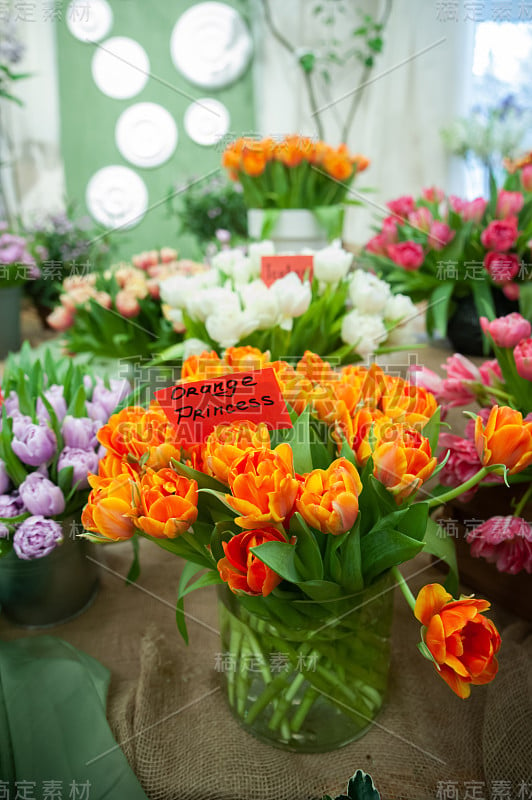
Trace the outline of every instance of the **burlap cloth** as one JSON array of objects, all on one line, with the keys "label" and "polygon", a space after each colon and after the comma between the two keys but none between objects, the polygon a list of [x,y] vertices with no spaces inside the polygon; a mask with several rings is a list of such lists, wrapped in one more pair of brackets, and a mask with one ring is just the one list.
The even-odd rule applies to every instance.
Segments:
[{"label": "burlap cloth", "polygon": [[[220,687],[220,674],[214,667],[218,652],[216,594],[211,588],[188,597],[190,646],[183,644],[175,627],[174,602],[181,561],[148,542],[142,542],[142,572],[136,588],[123,583],[132,558],[129,544],[94,547],[94,557],[104,563],[101,589],[92,607],[75,620],[46,631],[65,639],[101,661],[112,673],[107,715],[112,729],[150,800],[314,800],[344,788],[349,776],[359,767],[371,773],[384,798],[406,798],[469,797],[491,799],[494,786],[512,785],[512,799],[523,782],[532,789],[532,627],[494,610],[493,616],[504,631],[499,675],[491,686],[477,688],[467,702],[455,697],[416,648],[420,630],[397,589],[388,703],[374,726],[361,740],[335,752],[319,755],[298,755],[267,747],[242,730],[232,717]],[[410,563],[404,573],[419,573],[410,580],[413,589],[442,577],[423,556]],[[40,633],[14,628],[0,617],[0,638],[8,639]],[[459,794],[444,794],[455,787]]]}]

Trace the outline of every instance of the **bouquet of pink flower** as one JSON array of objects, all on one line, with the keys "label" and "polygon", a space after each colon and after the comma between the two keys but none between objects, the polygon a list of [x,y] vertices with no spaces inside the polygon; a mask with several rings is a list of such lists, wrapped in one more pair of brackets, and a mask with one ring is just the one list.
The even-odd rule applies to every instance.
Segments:
[{"label": "bouquet of pink flower", "polygon": [[[412,377],[414,384],[431,390],[445,409],[477,402],[480,407],[477,418],[468,422],[463,437],[448,433],[440,434],[439,443],[442,448],[439,460],[445,464],[439,475],[439,484],[444,487],[455,487],[463,484],[479,473],[484,450],[478,444],[478,429],[483,426],[486,434],[485,445],[495,450],[501,447],[512,452],[517,463],[525,445],[523,434],[524,428],[532,419],[532,327],[530,322],[516,312],[491,321],[481,316],[481,327],[493,346],[496,358],[486,361],[478,367],[462,355],[454,354],[443,366],[447,376],[443,379],[426,368],[415,368]],[[513,513],[509,515],[496,515],[469,531],[467,537],[473,557],[483,557],[496,564],[499,571],[515,574],[523,570],[532,574],[532,526],[523,516],[523,511],[532,494],[532,470],[528,468],[517,475],[510,469],[508,477],[508,510],[513,499]],[[508,424],[496,438],[491,435],[498,406],[493,403],[502,403],[507,407]],[[488,482],[477,483],[459,498],[463,503],[469,501],[482,485],[505,484],[502,476],[492,472]]]},{"label": "bouquet of pink flower", "polygon": [[445,337],[449,321],[455,310],[457,300],[472,296],[478,314],[492,318],[506,310],[496,310],[496,288],[510,301],[518,301],[521,312],[527,317],[532,317],[532,165],[526,165],[508,176],[500,189],[492,182],[489,200],[481,197],[467,201],[455,196],[446,196],[442,190],[434,187],[423,190],[421,199],[405,196],[386,203],[391,214],[384,219],[376,235],[367,242],[362,253],[362,262],[381,274],[391,284],[393,291],[407,294],[415,302],[428,301],[426,316],[427,331],[431,336],[435,331]]},{"label": "bouquet of pink flower", "polygon": [[163,279],[177,275],[183,276],[192,275],[207,269],[207,265],[186,260],[178,260],[178,254],[173,248],[165,247],[160,250],[146,251],[132,257],[132,263],[118,263],[103,272],[91,272],[81,275],[71,275],[63,281],[60,302],[48,317],[47,322],[53,329],[67,333],[67,347],[70,352],[88,352],[101,357],[114,357],[118,358],[149,354],[154,346],[158,348],[175,341],[175,332],[182,334],[184,329],[176,331],[171,321],[166,318],[160,297],[159,284]]}]

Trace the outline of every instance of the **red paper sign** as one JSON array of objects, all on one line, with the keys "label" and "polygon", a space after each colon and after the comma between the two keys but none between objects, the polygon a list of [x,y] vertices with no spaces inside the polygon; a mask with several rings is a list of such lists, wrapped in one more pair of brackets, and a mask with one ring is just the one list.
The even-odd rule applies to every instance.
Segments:
[{"label": "red paper sign", "polygon": [[234,373],[219,377],[193,382],[184,382],[155,392],[155,396],[164,410],[169,420],[175,427],[181,440],[188,443],[198,443],[203,441],[218,424],[239,420],[249,420],[255,423],[265,422],[269,429],[289,428],[293,426],[273,368],[266,368],[259,371]]},{"label": "red paper sign", "polygon": [[261,278],[268,287],[275,281],[291,272],[295,272],[302,280],[306,277],[312,281],[313,257],[312,253],[307,255],[267,255],[261,257]]}]

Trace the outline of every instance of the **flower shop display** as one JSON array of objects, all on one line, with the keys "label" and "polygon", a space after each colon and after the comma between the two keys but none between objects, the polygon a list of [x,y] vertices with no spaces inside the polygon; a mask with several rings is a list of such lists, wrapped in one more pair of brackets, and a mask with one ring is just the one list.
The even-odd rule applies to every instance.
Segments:
[{"label": "flower shop display", "polygon": [[[339,247],[331,246],[315,252],[305,251],[310,263],[299,273],[292,271],[276,279],[274,274],[269,281],[263,260],[276,255],[273,242],[267,240],[249,244],[247,256],[241,248],[221,250],[211,261],[212,268],[209,272],[186,278],[179,276],[171,277],[161,283],[161,297],[171,310],[166,312],[176,326],[182,326],[187,340],[193,339],[198,352],[206,348],[221,353],[224,348],[243,345],[270,351],[273,358],[296,358],[309,347],[339,364],[363,359],[374,353],[385,352],[412,343],[415,338],[412,326],[418,313],[409,298],[403,295],[392,296],[389,286],[375,276],[362,271],[349,272],[354,256]],[[161,353],[159,361],[174,361],[183,355],[184,345],[176,344]]]},{"label": "flower shop display", "polygon": [[532,318],[532,263],[530,243],[532,236],[532,191],[528,174],[524,170],[507,175],[503,186],[498,188],[492,180],[489,200],[479,197],[471,201],[444,194],[442,190],[435,188],[425,189],[421,198],[403,196],[386,204],[392,213],[383,220],[377,234],[366,244],[362,254],[362,263],[371,267],[388,280],[394,291],[407,294],[414,302],[427,301],[426,325],[428,334],[448,335],[455,349],[466,354],[483,355],[483,340],[478,321],[480,314],[492,318],[520,309],[525,317]]},{"label": "flower shop display", "polygon": [[343,205],[356,174],[365,170],[370,163],[364,156],[351,154],[344,143],[336,148],[322,142],[298,135],[290,135],[279,141],[269,138],[259,140],[249,137],[240,138],[229,144],[223,154],[222,162],[231,180],[237,181],[242,187],[245,202],[248,208],[248,225],[250,237],[258,239],[270,238],[286,249],[299,249],[306,246],[323,247],[328,241],[341,236],[343,225]]},{"label": "flower shop display", "polygon": [[59,300],[62,281],[68,278],[102,270],[108,261],[112,247],[110,234],[102,229],[95,228],[89,217],[74,218],[74,205],[69,203],[64,211],[51,214],[28,225],[25,232],[29,240],[32,254],[41,272],[40,277],[26,286],[26,292],[32,299],[43,323]]},{"label": "flower shop display", "polygon": [[48,324],[56,330],[65,332],[68,351],[76,353],[88,352],[101,357],[126,358],[136,356],[148,356],[155,347],[159,348],[185,330],[180,326],[176,326],[165,316],[159,293],[159,283],[170,275],[184,276],[197,274],[207,269],[206,265],[186,260],[178,260],[176,251],[170,247],[134,255],[131,263],[118,263],[102,273],[90,272],[83,275],[66,277],[63,282],[60,303],[48,317]]},{"label": "flower shop display", "polygon": [[22,288],[26,282],[34,280],[41,274],[29,250],[26,238],[9,231],[7,222],[0,222],[0,318],[2,322],[0,328],[0,359],[4,358],[10,352],[18,350],[21,344],[20,329],[20,307]]},{"label": "flower shop display", "polygon": [[[457,486],[477,474],[485,450],[511,450],[517,463],[528,443],[528,432],[532,411],[532,324],[517,312],[491,321],[481,316],[481,327],[492,344],[496,357],[476,367],[467,357],[456,354],[448,358],[443,367],[447,377],[442,378],[425,368],[417,369],[412,378],[415,383],[432,391],[444,408],[466,406],[474,402],[480,407],[476,421],[469,420],[462,437],[445,431],[440,437],[442,452],[439,459],[447,458],[438,479],[442,487]],[[459,566],[474,588],[490,586],[493,595],[503,603],[532,618],[530,596],[532,565],[532,470],[511,468],[506,483],[501,476],[491,475],[472,487],[443,512],[442,525],[455,523],[459,537]],[[494,411],[493,404],[502,402],[510,408],[502,416]],[[482,448],[478,447],[478,430],[482,423],[485,427]],[[501,435],[494,435],[494,427],[500,427]],[[518,608],[514,600],[518,595],[520,599]]]},{"label": "flower shop display", "polygon": [[[414,599],[397,567],[422,551],[435,554],[450,566],[448,589],[457,592],[453,541],[441,537],[428,512],[495,472],[518,472],[532,462],[532,439],[518,457],[483,447],[478,475],[442,496],[432,497],[423,486],[442,469],[435,456],[440,416],[434,395],[376,367],[347,366],[337,372],[315,354],[307,351],[295,368],[253,348],[229,348],[221,359],[214,351],[191,357],[184,362],[181,382],[160,392],[148,410],[131,406],[112,416],[97,434],[107,454],[90,480],[92,491],[82,517],[86,535],[99,542],[123,541],[141,535],[185,561],[178,589],[177,624],[188,641],[184,602],[190,591],[217,584],[227,699],[234,715],[249,732],[274,745],[302,752],[331,750],[364,734],[381,709],[386,693],[394,584],[398,583],[422,628],[420,650],[456,694],[465,699],[473,686],[487,683],[495,676],[500,637],[484,613],[490,603],[465,596],[457,600],[439,584],[426,585]],[[496,431],[507,424],[503,408],[495,423]],[[477,431],[478,447],[487,435],[481,424]]]},{"label": "flower shop display", "polygon": [[17,361],[12,355],[7,361],[2,382],[0,449],[0,604],[5,615],[16,624],[36,626],[53,624],[78,613],[91,601],[97,589],[98,577],[94,563],[87,558],[87,543],[76,537],[81,531],[80,514],[89,494],[88,474],[97,470],[102,448],[95,436],[115,408],[131,392],[127,381],[112,381],[109,387],[100,379],[86,375],[69,359],[59,359],[46,349],[42,361],[33,359],[29,346],[24,346]]}]

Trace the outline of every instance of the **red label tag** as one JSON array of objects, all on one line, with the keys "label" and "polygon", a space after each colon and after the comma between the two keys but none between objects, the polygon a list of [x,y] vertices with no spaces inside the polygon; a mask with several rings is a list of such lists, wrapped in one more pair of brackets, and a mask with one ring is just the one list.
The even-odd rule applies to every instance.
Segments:
[{"label": "red label tag", "polygon": [[313,259],[313,254],[307,255],[267,255],[261,257],[261,278],[267,286],[291,272],[295,272],[302,280],[306,277],[312,281]]},{"label": "red label tag", "polygon": [[248,420],[256,423],[265,422],[269,429],[289,428],[293,426],[273,368],[269,367],[259,371],[234,373],[212,379],[178,384],[155,392],[155,396],[165,412],[169,420],[176,428],[179,438],[185,443],[201,443],[218,424],[239,420]]}]

